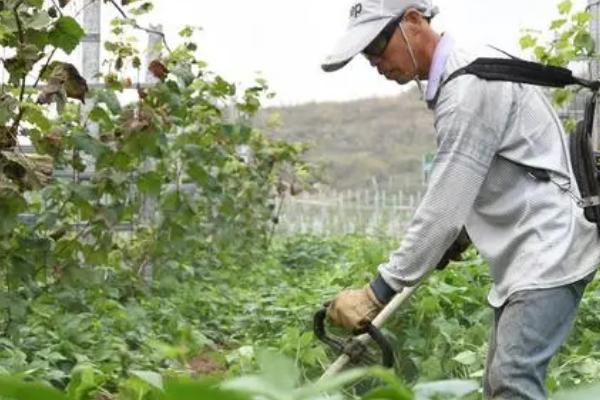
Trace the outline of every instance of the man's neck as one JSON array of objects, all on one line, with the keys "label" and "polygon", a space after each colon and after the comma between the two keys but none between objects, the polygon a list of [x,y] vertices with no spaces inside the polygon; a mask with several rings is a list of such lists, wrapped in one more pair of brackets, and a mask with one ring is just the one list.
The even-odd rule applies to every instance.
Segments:
[{"label": "man's neck", "polygon": [[423,42],[420,64],[422,66],[422,70],[420,71],[419,76],[422,80],[428,79],[429,75],[431,69],[435,51],[442,36],[432,30],[427,33],[427,36]]}]

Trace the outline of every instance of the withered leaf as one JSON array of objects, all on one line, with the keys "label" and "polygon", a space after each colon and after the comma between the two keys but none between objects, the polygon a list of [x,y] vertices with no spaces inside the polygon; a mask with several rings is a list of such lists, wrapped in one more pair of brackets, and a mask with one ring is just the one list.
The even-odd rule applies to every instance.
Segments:
[{"label": "withered leaf", "polygon": [[139,98],[142,100],[146,99],[148,95],[147,91],[143,88],[139,86],[138,87],[137,89]]},{"label": "withered leaf", "polygon": [[85,97],[89,89],[86,81],[79,73],[75,66],[69,63],[57,62],[52,64],[52,69],[47,78],[47,84],[42,90],[37,100],[38,104],[49,104],[61,98],[67,97],[79,100],[85,104]]},{"label": "withered leaf", "polygon": [[71,64],[64,63],[63,68],[66,73],[67,77],[65,84],[65,88],[67,95],[67,97],[80,100],[83,103],[85,103],[85,97],[88,91],[89,91],[88,87],[87,82],[79,73],[77,69]]},{"label": "withered leaf", "polygon": [[51,180],[53,172],[53,160],[51,156],[36,154],[22,154],[5,151],[1,152],[3,160],[2,167],[2,172],[11,180],[18,185],[20,191],[30,190],[47,185]]},{"label": "withered leaf", "polygon": [[151,126],[152,124],[152,115],[142,110],[134,113],[127,113],[124,118],[122,126],[125,130],[130,131],[140,131]]},{"label": "withered leaf", "polygon": [[69,4],[71,0],[59,0],[59,4],[61,8],[63,8]]},{"label": "withered leaf", "polygon": [[169,71],[167,68],[161,61],[157,60],[153,60],[150,64],[148,69],[156,78],[162,80],[160,81],[164,81],[169,73]]},{"label": "withered leaf", "polygon": [[131,134],[135,132],[139,132],[144,130],[152,125],[152,115],[140,108],[132,105],[124,109],[119,118],[119,123],[115,133],[115,138],[127,138]]},{"label": "withered leaf", "polygon": [[55,101],[56,97],[67,97],[63,87],[64,83],[61,79],[57,78],[50,78],[46,86],[42,90],[37,99],[37,104],[50,104]]},{"label": "withered leaf", "polygon": [[17,136],[15,128],[7,126],[0,126],[0,149],[10,149],[15,147],[17,142],[16,136]]}]

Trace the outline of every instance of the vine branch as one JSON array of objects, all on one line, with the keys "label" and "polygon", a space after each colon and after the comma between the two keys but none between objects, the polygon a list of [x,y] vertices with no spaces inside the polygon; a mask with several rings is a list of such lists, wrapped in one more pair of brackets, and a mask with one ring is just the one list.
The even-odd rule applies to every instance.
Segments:
[{"label": "vine branch", "polygon": [[599,0],[597,1],[596,1],[587,5],[586,7],[586,11],[590,11],[592,7],[600,5],[600,0]]},{"label": "vine branch", "polygon": [[[161,36],[164,45],[166,49],[169,53],[173,53],[166,39],[166,35],[163,32],[147,28],[141,26],[136,22],[132,22],[132,26],[136,29],[141,30],[148,33],[155,34]],[[132,21],[127,14],[120,5],[117,4],[115,0],[108,0],[117,10],[125,20]]]},{"label": "vine branch", "polygon": [[52,3],[54,7],[62,18],[63,14],[63,13],[60,7],[58,6],[60,5],[57,5],[55,0],[52,0]]},{"label": "vine branch", "polygon": [[46,71],[50,64],[57,50],[57,47],[54,47],[52,51],[49,55],[46,62],[43,67],[42,67],[36,80],[33,86],[34,90],[38,85],[43,75]]}]

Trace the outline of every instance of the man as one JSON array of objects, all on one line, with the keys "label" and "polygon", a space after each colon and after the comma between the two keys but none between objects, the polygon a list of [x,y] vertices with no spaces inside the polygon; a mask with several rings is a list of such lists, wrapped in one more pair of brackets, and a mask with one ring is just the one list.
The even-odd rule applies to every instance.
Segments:
[{"label": "man", "polygon": [[538,88],[514,83],[484,81],[470,74],[446,81],[451,74],[477,58],[456,46],[450,36],[437,34],[429,24],[438,11],[429,0],[356,0],[351,9],[348,31],[322,66],[325,71],[336,71],[360,53],[386,78],[402,84],[415,80],[429,80],[424,98],[434,113],[438,147],[428,190],[407,231],[401,245],[379,269],[379,275],[363,289],[343,291],[329,305],[328,314],[332,322],[354,330],[372,319],[395,294],[419,281],[438,264],[464,226],[473,243],[489,264],[493,283],[488,299],[495,313],[484,380],[484,396],[493,399],[546,399],[544,383],[548,363],[564,341],[572,325],[581,296],[600,262],[600,239],[596,227],[587,221],[577,203],[579,194],[572,171],[562,125],[551,105]]}]

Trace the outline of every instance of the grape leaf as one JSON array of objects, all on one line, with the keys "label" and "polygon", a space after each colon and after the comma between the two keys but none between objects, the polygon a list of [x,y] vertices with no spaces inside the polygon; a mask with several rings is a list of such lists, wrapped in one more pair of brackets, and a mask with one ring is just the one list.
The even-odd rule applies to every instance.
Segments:
[{"label": "grape leaf", "polygon": [[49,33],[49,40],[51,44],[63,50],[68,54],[72,53],[85,35],[85,32],[74,18],[67,16],[63,16],[58,19],[55,24],[53,29]]}]

